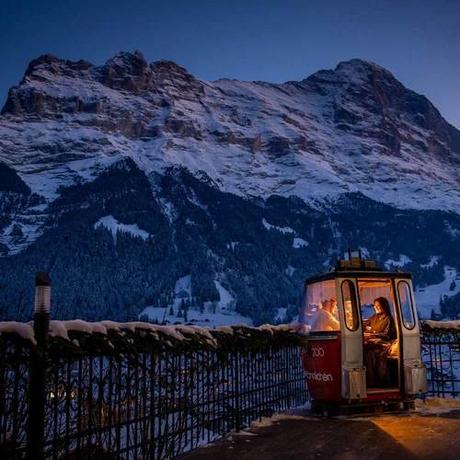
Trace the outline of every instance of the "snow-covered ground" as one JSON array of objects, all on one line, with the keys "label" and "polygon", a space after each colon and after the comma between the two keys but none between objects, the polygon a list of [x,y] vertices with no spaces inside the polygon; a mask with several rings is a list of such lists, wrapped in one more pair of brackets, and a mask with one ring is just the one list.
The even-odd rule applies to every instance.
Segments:
[{"label": "snow-covered ground", "polygon": [[[432,308],[436,313],[440,313],[440,300],[443,295],[452,296],[460,292],[460,275],[457,275],[455,268],[448,266],[444,266],[444,279],[440,284],[431,285],[421,288],[417,288],[415,292],[416,304],[420,317],[426,319],[430,318]],[[455,286],[453,290],[449,290],[453,282],[455,282]]]},{"label": "snow-covered ground", "polygon": [[285,226],[286,227],[281,227],[274,225],[273,225],[266,221],[265,217],[262,221],[263,226],[268,230],[272,230],[272,229],[280,232],[284,234],[289,233],[297,233],[292,228]]},{"label": "snow-covered ground", "polygon": [[456,399],[448,398],[427,398],[424,400],[416,400],[416,412],[419,414],[434,415],[446,413],[460,410],[460,400]]},{"label": "snow-covered ground", "polygon": [[186,299],[190,300],[192,295],[191,284],[191,278],[190,274],[180,278],[176,281],[174,290],[175,298],[174,296],[173,306],[176,308],[180,306],[181,301]]},{"label": "snow-covered ground", "polygon": [[263,226],[268,230],[275,230],[285,235],[287,234],[291,234],[294,236],[292,246],[293,248],[297,249],[305,247],[308,247],[310,243],[304,239],[297,236],[297,232],[290,227],[286,226],[282,227],[271,224],[264,218],[262,221]]},{"label": "snow-covered ground", "polygon": [[140,318],[145,315],[152,321],[164,322],[169,324],[182,323],[190,323],[194,325],[213,328],[211,327],[234,325],[253,325],[252,320],[235,312],[219,312],[213,313],[212,310],[205,310],[202,314],[199,310],[189,309],[187,316],[187,321],[182,318],[169,314],[169,309],[158,307],[146,307],[141,314]]},{"label": "snow-covered ground", "polygon": [[101,218],[94,224],[94,228],[97,229],[101,227],[105,228],[112,233],[113,238],[115,243],[116,243],[117,234],[120,232],[129,234],[134,237],[139,237],[146,241],[151,235],[145,230],[139,228],[137,224],[124,224],[116,220],[112,215],[108,215]]},{"label": "snow-covered ground", "polygon": [[149,321],[172,324],[179,323],[189,323],[200,326],[211,327],[241,324],[252,326],[252,319],[239,314],[235,310],[235,299],[227,289],[225,289],[219,281],[215,280],[215,285],[220,297],[219,301],[215,302],[205,302],[202,308],[196,307],[189,307],[187,311],[186,318],[179,314],[181,307],[184,303],[192,301],[192,295],[191,276],[189,275],[180,278],[176,281],[172,303],[166,306],[150,306],[145,308],[138,317],[141,318],[146,316]]},{"label": "snow-covered ground", "polygon": [[42,232],[42,227],[46,219],[46,215],[41,215],[35,214],[31,216],[23,215],[16,215],[13,221],[9,225],[4,228],[0,234],[0,243],[5,245],[9,251],[9,255],[13,255],[18,253],[27,247],[31,242],[35,241]]},{"label": "snow-covered ground", "polygon": [[297,237],[295,237],[293,241],[293,248],[297,248],[296,249],[309,246],[309,242],[301,238]]}]

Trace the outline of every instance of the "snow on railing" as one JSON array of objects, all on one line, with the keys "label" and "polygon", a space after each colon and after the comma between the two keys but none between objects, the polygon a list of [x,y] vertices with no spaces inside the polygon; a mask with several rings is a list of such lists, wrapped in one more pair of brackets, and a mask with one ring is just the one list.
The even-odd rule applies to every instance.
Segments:
[{"label": "snow on railing", "polygon": [[450,332],[455,331],[460,332],[460,320],[450,320],[442,321],[426,320],[422,322],[422,327],[424,331],[448,331]]},{"label": "snow on railing", "polygon": [[24,323],[13,321],[8,321],[6,322],[0,322],[0,335],[11,334],[16,335],[21,338],[25,340],[33,342],[35,345],[34,331],[32,323]]},{"label": "snow on railing", "polygon": [[[251,348],[261,346],[268,343],[272,345],[290,343],[294,343],[300,339],[296,332],[295,328],[289,325],[264,325],[257,327],[249,327],[244,325],[224,326],[213,328],[185,325],[161,325],[143,322],[117,322],[111,321],[89,322],[78,319],[65,321],[54,320],[50,321],[48,336],[51,345],[58,344],[81,346],[97,343],[107,345],[113,348],[122,343],[131,344],[135,342],[154,343],[168,348],[189,345],[208,348],[226,348],[232,344],[247,345]],[[6,335],[20,338],[36,345],[33,322],[23,323],[10,321],[12,322],[0,322],[0,337]]]}]

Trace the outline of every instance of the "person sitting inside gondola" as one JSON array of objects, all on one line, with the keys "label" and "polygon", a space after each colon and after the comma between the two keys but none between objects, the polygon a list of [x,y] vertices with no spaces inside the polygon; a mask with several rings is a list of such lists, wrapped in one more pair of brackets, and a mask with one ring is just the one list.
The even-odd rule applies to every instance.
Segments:
[{"label": "person sitting inside gondola", "polygon": [[312,325],[311,331],[334,331],[340,329],[340,325],[338,320],[334,315],[334,310],[336,306],[336,299],[329,299],[321,302],[322,307],[317,313]]},{"label": "person sitting inside gondola", "polygon": [[382,296],[374,300],[374,306],[375,314],[370,317],[365,323],[364,345],[364,362],[366,367],[367,383],[369,387],[383,386],[387,384],[387,360],[388,352],[393,342],[397,338],[395,323],[392,317],[389,303],[387,299]]}]

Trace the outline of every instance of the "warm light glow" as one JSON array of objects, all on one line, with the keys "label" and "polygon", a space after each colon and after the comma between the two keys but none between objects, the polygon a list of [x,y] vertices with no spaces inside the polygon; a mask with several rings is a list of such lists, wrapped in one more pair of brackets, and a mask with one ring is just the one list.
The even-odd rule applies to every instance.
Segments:
[{"label": "warm light glow", "polygon": [[50,309],[50,302],[51,290],[50,286],[36,286],[35,293],[35,302],[34,309],[35,313],[49,313]]},{"label": "warm light glow", "polygon": [[[420,416],[410,416],[410,423],[407,416],[401,417],[393,415],[384,415],[377,417],[373,417],[371,421],[377,427],[391,437],[398,443],[418,458],[428,458],[427,451],[433,446],[440,442],[444,443],[449,441],[444,437],[446,432],[455,432],[455,425],[459,425],[454,418],[438,416],[443,412],[456,411],[460,410],[460,401],[453,399],[430,398],[423,402],[417,399],[416,406]],[[424,439],[419,436],[421,432],[428,433]]]}]

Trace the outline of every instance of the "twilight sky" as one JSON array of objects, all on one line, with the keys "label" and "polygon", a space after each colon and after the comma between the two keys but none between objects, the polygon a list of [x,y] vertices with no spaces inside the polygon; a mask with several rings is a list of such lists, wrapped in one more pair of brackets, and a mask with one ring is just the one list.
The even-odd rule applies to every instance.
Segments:
[{"label": "twilight sky", "polygon": [[448,121],[460,128],[460,0],[213,0],[0,0],[0,105],[4,102],[8,88],[20,80],[29,61],[44,52],[70,59],[85,59],[100,65],[119,50],[141,50],[149,61],[169,59],[183,65],[198,78],[209,80],[225,77],[276,82],[301,79],[322,68],[333,68],[340,61],[356,57],[371,60],[389,69],[408,87],[427,96],[439,109]]}]

